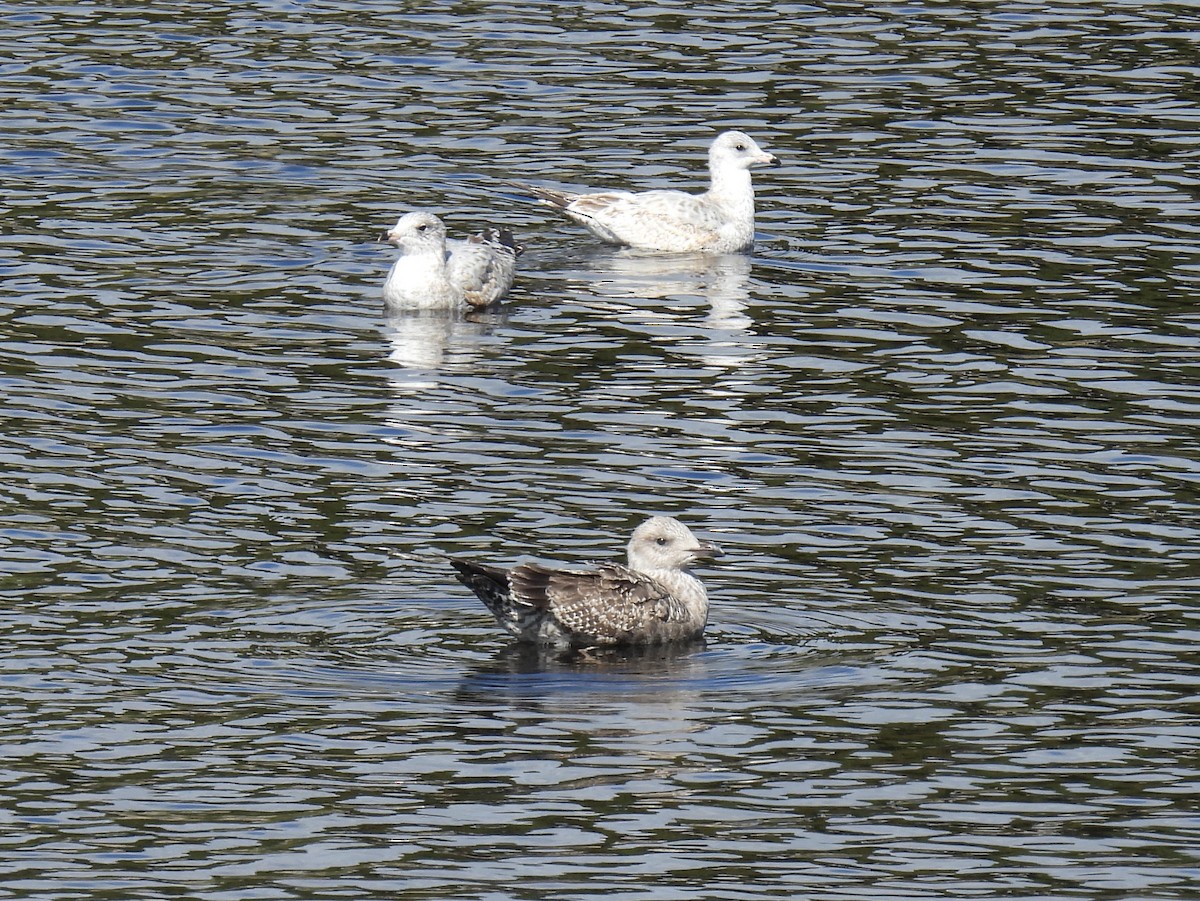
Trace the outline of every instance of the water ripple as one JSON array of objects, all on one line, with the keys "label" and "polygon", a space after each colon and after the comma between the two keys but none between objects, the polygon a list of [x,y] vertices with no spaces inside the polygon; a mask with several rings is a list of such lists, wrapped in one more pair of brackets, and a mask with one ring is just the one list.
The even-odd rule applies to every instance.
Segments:
[{"label": "water ripple", "polygon": [[[1051,3],[972,8],[696,3],[402,7],[338,0],[160,9],[55,5],[0,9],[4,194],[0,574],[6,820],[0,898],[590,897],[843,898],[887,887],[897,899],[979,896],[1186,899],[1196,879],[1194,660],[1198,550],[1197,228],[1195,16],[1179,5]],[[728,551],[711,571],[712,619],[704,646],[575,661],[509,648],[481,605],[451,578],[444,556],[612,558],[645,510],[679,515]],[[754,257],[651,259],[605,248],[499,184],[512,176],[558,185],[699,187],[711,130],[744,127],[785,162],[756,176],[760,232]],[[510,305],[487,315],[382,317],[377,293],[393,251],[374,239],[403,208],[436,208],[456,231],[510,226],[528,247]]]}]

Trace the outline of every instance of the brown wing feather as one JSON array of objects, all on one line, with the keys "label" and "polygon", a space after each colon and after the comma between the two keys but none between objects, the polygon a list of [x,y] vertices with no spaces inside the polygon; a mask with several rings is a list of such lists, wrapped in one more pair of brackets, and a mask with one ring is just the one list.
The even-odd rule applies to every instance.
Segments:
[{"label": "brown wing feather", "polygon": [[509,583],[514,601],[547,610],[568,632],[590,637],[598,643],[619,642],[631,631],[644,629],[654,621],[667,621],[675,615],[677,606],[664,588],[652,579],[617,564],[604,564],[589,570],[572,570],[553,569],[536,564],[521,564],[509,572]]}]

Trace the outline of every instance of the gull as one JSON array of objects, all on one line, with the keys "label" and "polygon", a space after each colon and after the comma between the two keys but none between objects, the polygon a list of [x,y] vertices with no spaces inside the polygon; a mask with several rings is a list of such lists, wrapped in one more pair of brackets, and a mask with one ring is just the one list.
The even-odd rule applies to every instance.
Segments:
[{"label": "gull", "polygon": [[712,142],[708,155],[711,183],[707,192],[697,195],[671,190],[653,190],[640,192],[614,191],[580,194],[512,182],[607,242],[644,251],[667,253],[731,253],[751,250],[754,238],[754,196],[750,168],[761,165],[780,166],[779,159],[761,149],[752,138],[740,131],[725,131]]},{"label": "gull", "polygon": [[445,224],[432,213],[418,211],[405,214],[383,237],[403,252],[390,269],[383,290],[385,303],[389,309],[455,308],[465,303],[475,308],[486,307],[505,296],[513,282],[516,258],[523,250],[507,230],[488,229],[465,240],[447,240]]},{"label": "gull", "polygon": [[503,627],[521,642],[582,649],[627,645],[656,645],[698,638],[706,626],[709,600],[703,584],[687,570],[699,558],[721,556],[721,549],[711,542],[697,540],[685,525],[672,518],[655,516],[638,526],[627,546],[628,565],[602,563],[590,568],[556,568],[528,562],[507,569],[452,558],[459,580],[477,594]]}]

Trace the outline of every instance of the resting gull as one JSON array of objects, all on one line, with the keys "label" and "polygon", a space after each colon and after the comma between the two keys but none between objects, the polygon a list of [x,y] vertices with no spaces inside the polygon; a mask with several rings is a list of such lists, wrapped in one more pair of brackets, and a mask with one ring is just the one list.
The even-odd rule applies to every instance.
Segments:
[{"label": "resting gull", "polygon": [[701,252],[728,253],[750,250],[754,239],[754,196],[750,168],[760,165],[780,166],[778,158],[762,150],[751,137],[740,131],[727,131],[716,137],[709,149],[710,188],[699,196],[669,189],[638,192],[614,191],[578,194],[535,186],[518,185],[606,242],[631,247],[638,250],[671,253]]},{"label": "resting gull", "polygon": [[709,601],[703,584],[687,570],[698,558],[719,556],[722,552],[715,544],[697,540],[687,527],[671,517],[652,517],[637,528],[627,546],[628,564],[604,563],[588,569],[553,568],[530,562],[505,569],[459,559],[451,560],[460,581],[476,593],[506,630],[524,642],[583,649],[621,645],[653,645],[699,638],[706,625]]},{"label": "resting gull", "polygon": [[401,217],[393,228],[385,233],[384,238],[403,252],[388,274],[384,287],[384,300],[388,307],[406,309],[455,307],[465,303],[477,308],[485,307],[504,297],[513,283],[516,257],[524,250],[507,230],[488,229],[463,241],[447,240],[445,226],[437,216],[427,212],[411,212]]}]

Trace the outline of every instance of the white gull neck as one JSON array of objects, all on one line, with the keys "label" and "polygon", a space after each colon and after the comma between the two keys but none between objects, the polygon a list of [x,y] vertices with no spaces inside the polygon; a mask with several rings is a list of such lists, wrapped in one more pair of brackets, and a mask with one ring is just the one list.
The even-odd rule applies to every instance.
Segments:
[{"label": "white gull neck", "polygon": [[440,247],[422,246],[414,250],[404,249],[391,268],[384,286],[384,297],[387,304],[423,307],[444,306],[455,300],[448,276],[445,251]]},{"label": "white gull neck", "polygon": [[664,569],[644,572],[669,591],[670,595],[686,607],[693,622],[701,628],[706,623],[709,605],[707,592],[700,580],[687,571],[675,569]]},{"label": "white gull neck", "polygon": [[715,162],[710,164],[710,182],[709,197],[725,207],[741,211],[747,209],[753,214],[754,194],[750,169],[734,166],[720,165]]}]

